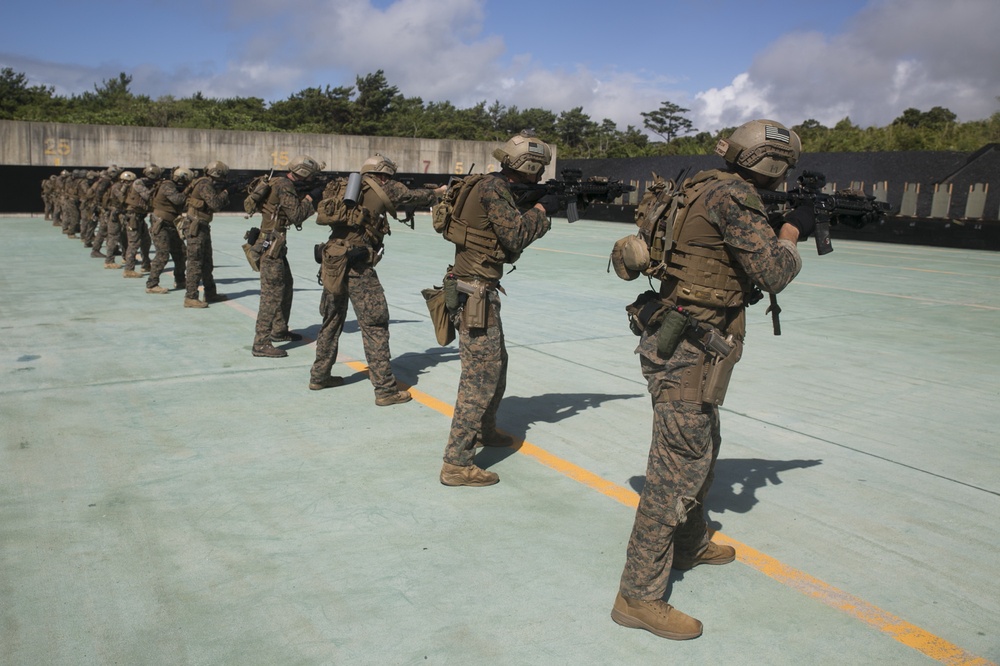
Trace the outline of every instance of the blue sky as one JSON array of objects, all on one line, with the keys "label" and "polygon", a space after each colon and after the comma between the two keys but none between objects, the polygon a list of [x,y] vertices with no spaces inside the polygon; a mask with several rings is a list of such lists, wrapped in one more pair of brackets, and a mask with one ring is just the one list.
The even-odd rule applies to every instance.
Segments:
[{"label": "blue sky", "polygon": [[52,85],[59,94],[82,93],[123,71],[133,77],[133,93],[185,97],[199,91],[209,97],[255,96],[273,102],[308,87],[354,85],[355,77],[383,69],[389,82],[407,96],[469,107],[481,101],[558,112],[580,107],[597,123],[608,117],[618,125],[642,127],[641,111],[652,111],[668,100],[688,109],[696,129],[712,131],[756,117],[770,117],[791,125],[812,118],[831,126],[846,116],[863,127],[888,124],[906,108],[948,107],[964,121],[986,118],[1000,110],[1000,0],[706,0],[682,2],[663,0],[557,2],[542,0],[172,0],[168,2],[68,1],[27,2],[12,0],[0,8],[0,65],[26,74],[32,84]]}]

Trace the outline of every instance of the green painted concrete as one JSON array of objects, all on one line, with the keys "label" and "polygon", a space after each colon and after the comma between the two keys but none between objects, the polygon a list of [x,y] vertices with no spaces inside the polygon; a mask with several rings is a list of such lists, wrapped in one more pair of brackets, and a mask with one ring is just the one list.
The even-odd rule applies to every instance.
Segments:
[{"label": "green painted concrete", "polygon": [[[437,479],[450,418],[425,403],[376,408],[367,377],[341,364],[345,387],[316,392],[307,389],[313,346],[291,342],[286,360],[250,356],[258,283],[239,250],[248,221],[224,215],[213,224],[217,280],[233,300],[204,310],[183,309],[181,292],[148,296],[142,280],[124,279],[39,217],[0,219],[6,249],[0,280],[0,664],[639,664],[643,663],[820,664],[921,664],[935,661],[849,613],[836,610],[743,564],[699,568],[675,577],[670,602],[706,623],[705,636],[682,644],[618,626],[609,618],[634,510],[523,454],[504,449],[479,454],[502,482],[485,489],[445,488]],[[781,297],[783,336],[774,337],[762,303],[751,310],[747,348],[723,410],[723,450],[709,509],[720,532],[979,657],[1000,662],[1000,497],[997,402],[1000,382],[1000,254],[835,241],[835,253],[821,258],[803,244],[806,267]],[[623,308],[646,285],[622,282],[606,272],[609,246],[628,229],[623,225],[559,221],[505,279],[504,321],[512,364],[499,422],[506,431],[622,487],[640,487],[648,448],[650,411]],[[440,280],[452,250],[419,214],[415,232],[395,224],[380,272],[392,313],[391,340],[397,377],[428,397],[452,404],[459,371],[456,347],[437,347],[419,290]],[[312,247],[325,234],[310,222],[289,240],[296,288],[291,327],[313,337],[320,322]],[[353,312],[341,342],[343,362],[364,359]]]}]

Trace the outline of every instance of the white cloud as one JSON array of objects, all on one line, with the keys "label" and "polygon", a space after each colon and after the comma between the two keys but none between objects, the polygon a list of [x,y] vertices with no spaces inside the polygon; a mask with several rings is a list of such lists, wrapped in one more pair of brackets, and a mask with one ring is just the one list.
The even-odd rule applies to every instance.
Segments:
[{"label": "white cloud", "polygon": [[953,0],[947,4],[932,0],[877,0],[852,20],[845,31],[828,38],[816,32],[794,32],[781,37],[758,54],[748,71],[736,77],[730,86],[697,93],[696,118],[705,126],[717,128],[762,115],[793,125],[811,118],[829,126],[848,116],[859,126],[885,126],[910,106],[925,111],[937,105],[951,109],[962,120],[983,119],[1000,109],[995,96],[1000,89],[1000,41],[996,36],[1000,26],[1000,4],[992,0]]}]

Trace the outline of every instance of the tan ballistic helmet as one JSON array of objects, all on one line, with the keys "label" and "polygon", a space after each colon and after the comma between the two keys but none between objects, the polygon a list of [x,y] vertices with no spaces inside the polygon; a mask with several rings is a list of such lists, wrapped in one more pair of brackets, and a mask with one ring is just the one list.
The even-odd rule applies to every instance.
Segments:
[{"label": "tan ballistic helmet", "polygon": [[179,167],[172,172],[172,180],[179,183],[187,183],[194,179],[194,174],[189,168]]},{"label": "tan ballistic helmet", "polygon": [[205,167],[205,174],[215,179],[221,179],[226,177],[229,172],[229,166],[224,162],[216,160],[212,162]]},{"label": "tan ballistic helmet", "polygon": [[136,174],[130,171],[124,171],[120,173],[119,178],[120,180],[130,182],[136,180]]},{"label": "tan ballistic helmet", "polygon": [[550,162],[552,157],[551,150],[547,144],[536,138],[534,131],[524,130],[511,138],[500,148],[493,151],[493,156],[499,160],[502,166],[524,174],[533,175],[540,174]]},{"label": "tan ballistic helmet", "polygon": [[110,165],[105,171],[106,174],[113,179],[118,177],[122,171],[121,168],[116,165]]},{"label": "tan ballistic helmet", "polygon": [[385,174],[392,177],[397,171],[397,165],[391,160],[377,153],[375,155],[367,159],[363,164],[359,173],[376,173]]},{"label": "tan ballistic helmet", "polygon": [[320,172],[325,168],[325,163],[321,163],[306,155],[301,155],[296,157],[290,162],[288,170],[303,179],[308,179],[314,176]]},{"label": "tan ballistic helmet", "polygon": [[623,280],[634,280],[650,266],[650,257],[648,248],[644,240],[637,235],[630,235],[619,240],[614,244],[611,256],[611,262],[616,274]]},{"label": "tan ballistic helmet", "polygon": [[740,167],[769,178],[777,179],[784,176],[788,168],[795,165],[801,152],[801,141],[797,134],[776,121],[762,119],[748,122],[737,128],[728,139],[720,139],[714,152],[724,158],[727,163]]},{"label": "tan ballistic helmet", "polygon": [[153,163],[149,163],[143,170],[143,175],[148,178],[155,179],[160,178],[163,172],[162,168]]}]

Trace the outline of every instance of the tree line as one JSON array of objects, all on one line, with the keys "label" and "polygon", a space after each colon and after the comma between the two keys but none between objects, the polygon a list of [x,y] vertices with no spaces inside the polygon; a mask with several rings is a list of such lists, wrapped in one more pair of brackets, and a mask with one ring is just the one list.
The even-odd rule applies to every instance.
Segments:
[{"label": "tree line", "polygon": [[[534,107],[525,109],[485,101],[461,110],[449,102],[425,102],[419,97],[406,97],[386,79],[383,70],[357,77],[354,86],[304,88],[283,100],[268,103],[257,97],[209,98],[199,93],[180,99],[168,95],[155,99],[131,92],[132,77],[123,72],[80,95],[56,95],[52,86],[31,85],[26,75],[5,67],[0,73],[0,119],[81,124],[310,133],[486,141],[502,141],[524,128],[533,128],[541,139],[556,145],[562,158],[611,158],[711,154],[719,138],[728,135],[734,128],[724,128],[716,132],[698,131],[685,115],[689,110],[665,100],[658,109],[642,113],[644,127],[663,141],[653,140],[640,128],[630,125],[621,131],[610,118],[596,122],[579,107],[559,112]],[[958,122],[955,114],[939,105],[925,112],[911,107],[885,127],[858,127],[848,116],[829,128],[811,118],[791,127],[801,136],[805,152],[847,152],[919,150],[972,152],[987,144],[1000,142],[1000,110],[985,120]]]}]

